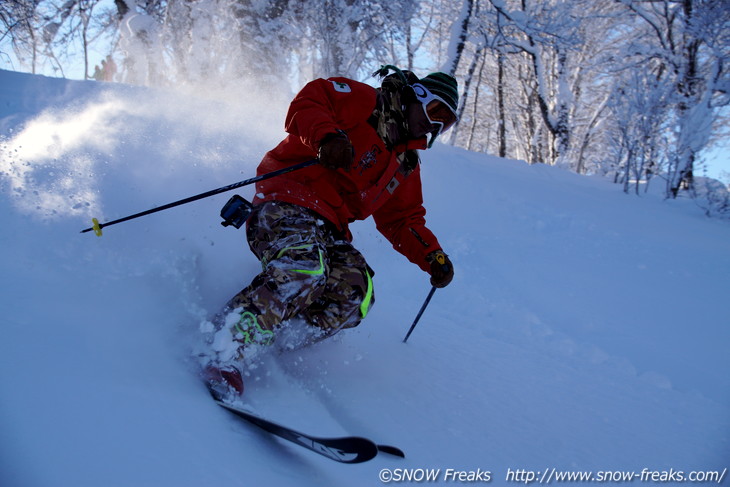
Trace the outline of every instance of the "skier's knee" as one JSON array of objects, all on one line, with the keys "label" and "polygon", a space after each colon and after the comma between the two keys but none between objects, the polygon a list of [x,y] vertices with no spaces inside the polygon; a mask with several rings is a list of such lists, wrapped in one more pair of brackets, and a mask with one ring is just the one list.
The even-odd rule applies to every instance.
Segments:
[{"label": "skier's knee", "polygon": [[329,282],[325,291],[312,305],[308,307],[305,313],[307,321],[313,325],[328,331],[356,327],[367,315],[375,301],[372,273],[367,267],[361,271],[350,268],[334,270]]}]

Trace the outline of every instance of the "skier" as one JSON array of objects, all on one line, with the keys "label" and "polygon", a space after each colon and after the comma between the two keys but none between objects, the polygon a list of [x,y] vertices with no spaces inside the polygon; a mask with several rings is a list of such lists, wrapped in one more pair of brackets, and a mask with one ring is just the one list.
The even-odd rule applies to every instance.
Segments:
[{"label": "skier", "polygon": [[265,155],[256,172],[260,175],[318,157],[320,163],[257,183],[253,211],[247,222],[247,237],[250,248],[262,264],[263,270],[249,285],[232,298],[213,320],[214,334],[210,340],[211,352],[205,359],[202,375],[217,398],[244,393],[240,365],[248,347],[271,345],[280,326],[297,317],[326,337],[359,324],[374,303],[373,271],[352,244],[348,223],[373,216],[378,230],[390,241],[394,248],[427,273],[433,286],[444,287],[453,279],[453,266],[432,232],[425,225],[418,150],[430,148],[438,136],[457,121],[458,90],[455,78],[439,71],[420,79],[412,73],[388,64],[375,73],[383,78],[380,89],[350,79],[338,77],[311,81],[293,98],[286,117],[287,138]]}]

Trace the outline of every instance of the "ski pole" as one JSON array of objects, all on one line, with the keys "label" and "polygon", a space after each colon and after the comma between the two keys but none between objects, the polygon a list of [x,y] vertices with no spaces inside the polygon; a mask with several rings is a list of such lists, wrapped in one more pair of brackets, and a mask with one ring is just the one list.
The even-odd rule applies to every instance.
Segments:
[{"label": "ski pole", "polygon": [[436,290],[436,286],[432,286],[432,287],[426,299],[416,317],[414,321],[406,335],[402,343],[406,343],[409,337],[413,331],[425,310],[434,294]]},{"label": "ski pole", "polygon": [[92,218],[93,226],[80,231],[80,233],[85,233],[93,230],[97,236],[102,236],[102,228],[134,219],[178,206],[232,190],[251,184],[297,170],[319,163],[319,159],[313,159],[292,166],[277,170],[258,176],[212,190],[157,207],[108,222],[100,223],[96,218]]}]

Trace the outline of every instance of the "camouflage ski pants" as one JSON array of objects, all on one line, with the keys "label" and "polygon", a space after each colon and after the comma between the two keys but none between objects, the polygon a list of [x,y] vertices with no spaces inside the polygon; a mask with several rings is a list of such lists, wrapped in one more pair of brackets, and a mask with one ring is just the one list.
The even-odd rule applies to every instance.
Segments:
[{"label": "camouflage ski pants", "polygon": [[228,302],[222,314],[229,314],[234,310],[241,315],[231,331],[234,339],[241,343],[241,348],[249,343],[268,343],[272,341],[277,327],[288,320],[297,317],[322,330],[326,336],[343,329],[357,326],[367,313],[374,302],[372,271],[361,254],[328,222],[311,210],[285,202],[271,201],[258,206],[253,212],[248,223],[247,236],[250,248],[261,262],[263,270],[251,283]]}]

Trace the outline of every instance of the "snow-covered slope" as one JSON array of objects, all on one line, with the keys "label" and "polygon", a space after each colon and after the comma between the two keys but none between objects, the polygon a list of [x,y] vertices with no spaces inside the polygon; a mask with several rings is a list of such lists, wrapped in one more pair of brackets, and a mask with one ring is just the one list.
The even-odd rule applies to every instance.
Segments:
[{"label": "snow-covered slope", "polygon": [[430,288],[426,275],[391,249],[369,221],[354,225],[355,243],[375,270],[376,305],[361,327],[304,350],[266,357],[247,379],[248,402],[267,417],[317,435],[356,434],[401,447],[407,454],[405,461],[383,456],[363,465],[340,465],[272,438],[241,423],[213,404],[196,378],[187,355],[197,339],[197,325],[249,281],[260,266],[248,251],[242,232],[219,226],[218,210],[230,195],[223,195],[105,229],[103,237],[79,233],[94,216],[107,221],[252,176],[261,155],[279,140],[287,101],[223,91],[176,93],[113,85],[58,80],[0,71],[0,242],[0,317],[0,486],[364,486],[379,485],[381,469],[440,469],[439,483],[450,484],[444,470],[489,471],[493,485],[502,485],[515,469],[538,471],[722,470],[730,466],[730,300],[730,229],[726,222],[706,219],[691,202],[629,196],[603,180],[439,146],[424,154],[423,171],[428,220],[456,265],[455,282],[437,293],[407,344],[401,342]]}]

